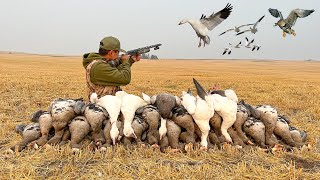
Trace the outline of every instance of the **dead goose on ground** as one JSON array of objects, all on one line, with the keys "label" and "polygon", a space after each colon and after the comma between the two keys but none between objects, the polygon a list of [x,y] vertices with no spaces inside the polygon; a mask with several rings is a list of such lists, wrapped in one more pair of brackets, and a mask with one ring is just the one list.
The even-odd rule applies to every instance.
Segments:
[{"label": "dead goose on ground", "polygon": [[148,106],[144,106],[142,110],[142,116],[145,121],[148,125],[148,128],[146,136],[147,136],[147,141],[149,145],[151,145],[152,148],[159,148],[161,149],[159,150],[164,150],[168,145],[168,139],[166,135],[160,140],[159,127],[161,126],[159,125],[160,119],[160,114],[158,111],[157,107],[156,107],[152,105],[146,105]]},{"label": "dead goose on ground", "polygon": [[[278,116],[277,122],[274,130],[274,134],[278,136],[288,145],[294,147],[301,147],[305,144],[302,142],[302,138],[299,139],[298,141],[295,141],[292,136],[292,134],[290,130],[290,126],[288,125],[287,121],[280,116]],[[301,134],[300,136],[301,138]]]},{"label": "dead goose on ground", "polygon": [[[103,130],[104,136],[106,141],[104,145],[102,146],[105,148],[113,146],[111,145],[116,145],[117,142],[121,141],[121,140],[123,136],[123,132],[124,118],[121,112],[117,120],[112,124],[111,123],[111,119],[107,120],[106,119],[106,124]],[[118,130],[113,132],[112,129],[112,128],[114,128]],[[115,133],[117,134],[112,134]]]},{"label": "dead goose on ground", "polygon": [[261,105],[254,107],[246,103],[242,100],[239,104],[243,104],[247,109],[251,116],[262,121],[265,126],[265,137],[266,135],[265,143],[271,147],[275,146],[276,144],[277,143],[273,141],[271,137],[274,132],[274,131],[278,117],[278,115],[277,110],[269,105]]},{"label": "dead goose on ground", "polygon": [[[198,126],[201,131],[201,149],[203,150],[207,150],[208,148],[208,137],[210,129],[209,121],[212,116],[214,115],[214,111],[213,102],[212,98],[209,98],[209,97],[203,89],[204,93],[200,94],[199,92],[197,97],[193,96],[189,90],[188,93],[184,91],[182,93],[181,102],[182,104],[188,112],[193,118],[195,122]],[[202,86],[196,85],[197,89]],[[195,85],[197,83],[195,79],[194,80]]]},{"label": "dead goose on ground", "polygon": [[164,135],[165,135],[167,131],[166,127],[166,123],[167,119],[171,119],[172,117],[172,111],[176,106],[181,105],[180,99],[176,96],[169,94],[165,93],[162,93],[155,95],[150,98],[150,102],[147,104],[152,104],[156,106],[160,114],[161,118],[161,125],[159,130],[160,136],[160,141]]},{"label": "dead goose on ground", "polygon": [[86,119],[90,125],[90,126],[92,130],[92,136],[94,143],[95,146],[99,149],[105,142],[105,138],[103,132],[103,121],[107,120],[109,117],[109,115],[106,109],[99,105],[94,103],[89,103],[82,107],[82,113],[81,113]]},{"label": "dead goose on ground", "polygon": [[237,105],[236,101],[230,98],[216,94],[208,94],[200,84],[194,79],[194,83],[196,87],[198,95],[203,99],[207,98],[208,103],[213,106],[214,110],[214,112],[218,113],[222,118],[223,120],[221,126],[221,132],[224,136],[225,137],[227,142],[232,143],[232,139],[227,131],[234,123],[236,121]]},{"label": "dead goose on ground", "polygon": [[194,128],[195,124],[192,117],[182,105],[178,106],[176,106],[172,111],[173,115],[172,117],[172,121],[176,124],[181,127],[185,137],[185,139],[184,143],[186,143],[186,145],[185,150],[190,149],[190,150],[193,149],[193,145],[195,142],[194,132]]},{"label": "dead goose on ground", "polygon": [[300,131],[296,128],[292,126],[289,126],[289,130],[292,137],[295,142],[301,143],[305,143],[307,139],[307,133],[304,131]]},{"label": "dead goose on ground", "polygon": [[70,147],[71,147],[73,151],[79,151],[81,146],[80,147],[80,142],[89,134],[91,130],[90,125],[84,116],[78,116],[71,120],[71,121],[69,125],[69,128],[71,136]]},{"label": "dead goose on ground", "polygon": [[38,111],[32,114],[32,116],[31,121],[39,123],[41,135],[42,136],[33,143],[35,143],[38,145],[33,144],[33,146],[41,146],[45,145],[48,142],[49,136],[50,131],[54,131],[52,123],[52,119],[51,115],[48,111],[38,110]]},{"label": "dead goose on ground", "polygon": [[266,148],[266,142],[265,127],[264,123],[260,120],[253,117],[248,117],[243,126],[243,130],[249,137],[253,138],[254,142],[260,146],[262,148]]},{"label": "dead goose on ground", "polygon": [[29,143],[36,140],[41,136],[40,127],[39,123],[32,123],[27,125],[21,124],[16,126],[15,129],[16,133],[20,134],[22,138],[22,141],[18,143],[10,148],[11,151],[16,151],[16,150],[20,152],[21,151],[25,148],[26,148]]},{"label": "dead goose on ground", "polygon": [[52,124],[55,130],[55,135],[48,142],[48,144],[58,144],[63,136],[65,128],[71,120],[81,113],[81,110],[84,105],[83,99],[82,98],[78,99],[64,99],[58,98],[60,99],[55,99],[51,104],[48,110],[48,111],[51,115],[52,119]]},{"label": "dead goose on ground", "polygon": [[146,137],[143,137],[143,135],[148,128],[148,125],[144,120],[141,114],[136,114],[134,117],[132,124],[132,127],[136,136],[136,138],[128,137],[123,137],[123,141],[125,146],[129,146],[130,145],[134,142],[138,145],[144,145],[143,141],[144,141]]}]

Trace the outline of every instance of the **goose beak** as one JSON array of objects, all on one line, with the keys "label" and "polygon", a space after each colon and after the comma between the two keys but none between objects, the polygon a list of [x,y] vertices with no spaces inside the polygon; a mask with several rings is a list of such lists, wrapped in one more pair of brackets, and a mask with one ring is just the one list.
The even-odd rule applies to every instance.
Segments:
[{"label": "goose beak", "polygon": [[200,85],[198,81],[193,78],[193,80],[195,87],[196,87],[198,96],[204,100],[205,100],[205,96],[207,96],[208,95],[205,89]]}]

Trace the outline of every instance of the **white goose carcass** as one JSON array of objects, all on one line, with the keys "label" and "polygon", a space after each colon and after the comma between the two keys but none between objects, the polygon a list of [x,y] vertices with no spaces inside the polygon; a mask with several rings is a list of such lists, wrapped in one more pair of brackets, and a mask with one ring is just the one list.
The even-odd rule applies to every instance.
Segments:
[{"label": "white goose carcass", "polygon": [[106,110],[109,115],[111,126],[110,135],[114,145],[119,136],[119,130],[116,123],[118,118],[120,114],[121,104],[121,98],[111,95],[106,95],[98,99],[96,93],[93,93],[90,97],[90,99],[91,103],[95,103],[100,106],[101,106]]},{"label": "white goose carcass", "polygon": [[132,123],[137,109],[146,105],[149,103],[150,103],[150,97],[142,93],[144,99],[143,99],[138,96],[131,94],[129,94],[123,91],[119,91],[115,94],[121,99],[121,113],[123,114],[124,118],[124,128],[123,130],[124,136],[128,137],[137,138],[136,133],[135,135],[134,130],[132,127]]},{"label": "white goose carcass", "polygon": [[[202,99],[206,99],[207,102],[214,107],[214,111],[219,114],[222,118],[223,120],[221,126],[221,130],[222,136],[223,134],[226,139],[226,141],[232,143],[232,139],[227,131],[234,123],[236,120],[237,108],[237,104],[236,100],[228,97],[222,96],[218,94],[208,94],[202,86],[194,79],[193,80],[198,94]],[[233,97],[235,95],[233,98],[237,97],[236,96],[235,94],[232,90]]]},{"label": "white goose carcass", "polygon": [[208,137],[210,129],[209,121],[210,119],[214,114],[214,110],[212,98],[209,97],[211,96],[206,96],[202,100],[202,98],[198,96],[196,97],[193,96],[189,90],[187,94],[184,90],[182,93],[182,99],[181,103],[193,118],[195,122],[198,126],[201,132],[201,146],[205,149],[207,149],[208,145]]}]

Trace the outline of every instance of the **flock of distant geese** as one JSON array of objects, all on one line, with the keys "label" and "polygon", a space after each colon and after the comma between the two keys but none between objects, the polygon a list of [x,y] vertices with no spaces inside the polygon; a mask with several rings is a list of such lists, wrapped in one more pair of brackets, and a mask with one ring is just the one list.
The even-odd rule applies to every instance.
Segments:
[{"label": "flock of distant geese", "polygon": [[[211,41],[209,35],[208,37],[208,32],[212,30],[226,19],[228,18],[232,11],[233,7],[228,3],[225,8],[216,13],[212,13],[208,18],[206,15],[202,14],[199,20],[195,19],[189,19],[189,18],[181,20],[179,24],[180,25],[187,23],[189,23],[195,31],[200,40],[198,47],[209,45]],[[308,16],[315,11],[314,10],[310,10],[296,9],[292,10],[286,19],[283,18],[281,11],[275,9],[269,8],[269,13],[273,16],[281,19],[276,22],[274,26],[277,26],[281,28],[283,32],[283,38],[287,34],[291,34],[296,37],[296,32],[291,28],[295,25],[297,18],[303,18]],[[219,36],[233,31],[238,35],[243,34],[247,32],[250,32],[255,35],[258,31],[257,26],[260,21],[266,16],[264,14],[257,22],[249,24],[245,24],[231,28],[221,33]],[[257,51],[260,49],[261,45],[256,44],[252,44],[254,41],[254,39],[250,42],[246,36],[245,47],[248,48],[252,48],[252,51],[256,50]],[[239,48],[242,46],[241,41],[238,45],[232,45],[230,42],[228,47],[224,48],[222,55],[231,54],[232,48]],[[240,28],[249,26],[249,29],[244,30],[240,32]]]}]

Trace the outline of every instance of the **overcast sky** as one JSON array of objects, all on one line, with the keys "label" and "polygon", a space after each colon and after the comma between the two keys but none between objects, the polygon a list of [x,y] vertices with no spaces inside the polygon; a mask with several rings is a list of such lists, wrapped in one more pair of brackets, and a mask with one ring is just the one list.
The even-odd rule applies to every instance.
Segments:
[{"label": "overcast sky", "polygon": [[[98,50],[99,41],[104,37],[112,35],[119,38],[123,49],[128,50],[157,43],[163,43],[159,50],[150,52],[161,58],[213,59],[217,58],[240,59],[275,59],[304,60],[309,59],[320,60],[320,33],[320,15],[320,0],[314,0],[223,0],[0,0],[0,7],[0,51],[14,51],[45,54],[74,55],[81,55],[87,52],[93,52]],[[230,16],[223,22],[209,33],[212,43],[204,48],[197,48],[199,39],[189,24],[178,26],[179,21],[185,18],[199,19],[202,14],[209,15],[213,12],[217,12],[224,8],[230,2],[234,8]],[[292,9],[298,8],[307,9],[315,9],[314,13],[305,18],[298,19],[294,28],[297,34],[296,38],[288,34],[286,38],[282,38],[282,30],[278,27],[273,27],[274,23],[278,20],[269,14],[268,8],[276,8],[282,11],[284,18],[288,15]],[[247,48],[235,49],[230,56],[222,56],[223,48],[227,46],[229,42],[235,44],[240,41],[244,41],[245,37],[254,38],[256,43],[262,46],[260,51],[254,52]],[[266,15],[258,26],[258,32],[254,34],[248,33],[238,36],[231,32],[221,36],[217,36],[222,32],[237,25],[248,23],[255,23],[262,15]]]}]

